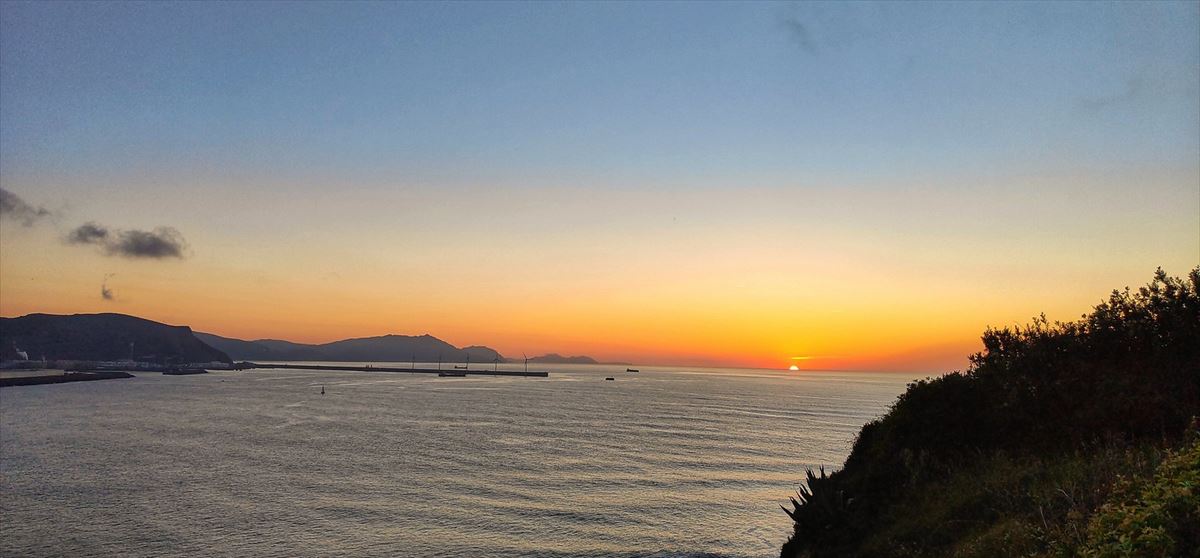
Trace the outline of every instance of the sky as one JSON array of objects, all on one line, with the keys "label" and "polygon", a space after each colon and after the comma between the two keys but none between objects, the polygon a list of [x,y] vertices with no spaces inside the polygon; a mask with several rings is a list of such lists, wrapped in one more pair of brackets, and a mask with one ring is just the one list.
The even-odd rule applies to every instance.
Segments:
[{"label": "sky", "polygon": [[964,367],[985,328],[1027,323],[1032,316],[1074,320],[1116,288],[1146,284],[1157,267],[1179,276],[1200,264],[1200,3],[498,3],[2,3],[0,11],[0,314],[122,312],[225,336],[315,342],[387,334],[431,334],[460,346],[485,343],[507,356],[553,352],[648,364],[939,372]]}]

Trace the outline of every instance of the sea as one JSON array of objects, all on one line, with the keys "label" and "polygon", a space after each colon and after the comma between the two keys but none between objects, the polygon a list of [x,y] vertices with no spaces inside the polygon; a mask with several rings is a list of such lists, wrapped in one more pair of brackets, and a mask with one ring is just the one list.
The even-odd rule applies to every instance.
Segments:
[{"label": "sea", "polygon": [[782,510],[811,467],[839,468],[862,425],[882,415],[910,381],[924,374],[649,367],[590,365],[530,365],[551,372],[548,378],[470,376],[462,379],[410,373],[262,369],[179,376],[140,372],[136,378],[0,389],[0,556],[513,557],[775,557],[791,532],[791,521]]}]

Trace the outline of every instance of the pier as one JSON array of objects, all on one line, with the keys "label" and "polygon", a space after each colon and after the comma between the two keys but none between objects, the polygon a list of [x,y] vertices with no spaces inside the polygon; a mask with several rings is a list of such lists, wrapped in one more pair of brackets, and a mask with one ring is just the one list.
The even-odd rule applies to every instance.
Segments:
[{"label": "pier", "polygon": [[122,371],[54,371],[7,371],[0,375],[0,387],[26,386],[112,379],[135,378],[132,374]]},{"label": "pier", "polygon": [[473,369],[440,369],[363,366],[312,365],[304,364],[277,364],[245,362],[246,368],[279,369],[310,370],[358,371],[365,372],[386,372],[428,374],[437,374],[451,372],[456,375],[507,376],[530,377],[548,377],[549,373],[545,371],[525,371]]}]

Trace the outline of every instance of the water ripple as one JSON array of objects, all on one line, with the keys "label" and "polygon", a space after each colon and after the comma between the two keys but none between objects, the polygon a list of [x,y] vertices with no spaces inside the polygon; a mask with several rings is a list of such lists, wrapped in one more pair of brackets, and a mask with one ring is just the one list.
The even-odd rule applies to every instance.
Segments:
[{"label": "water ripple", "polygon": [[840,464],[860,425],[881,413],[910,379],[904,376],[836,373],[790,376],[761,371],[699,371],[646,369],[634,376],[620,368],[570,367],[546,380],[488,377],[446,380],[420,375],[320,371],[219,373],[176,377],[142,374],[137,379],[4,389],[0,412],[0,556],[419,556],[733,558],[776,556],[791,527],[778,508],[795,489],[808,466]]}]

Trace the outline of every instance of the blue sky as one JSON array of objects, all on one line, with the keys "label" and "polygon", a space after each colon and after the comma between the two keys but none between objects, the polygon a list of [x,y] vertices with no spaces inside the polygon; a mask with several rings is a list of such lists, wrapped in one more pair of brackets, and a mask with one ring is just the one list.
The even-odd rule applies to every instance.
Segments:
[{"label": "blue sky", "polygon": [[1198,8],[1196,3],[850,4],[584,4],[233,4],[182,3],[118,4],[6,3],[3,11],[0,150],[6,170],[18,173],[46,165],[87,170],[196,163],[250,169],[285,167],[290,171],[359,172],[375,168],[448,176],[555,174],[660,180],[750,174],[873,175],[1003,167],[1061,158],[1094,165],[1189,161],[1197,151]]},{"label": "blue sky", "polygon": [[[1053,319],[1074,319],[1113,287],[1143,284],[1158,265],[1176,275],[1200,264],[1200,2],[852,3],[411,3],[122,3],[2,2],[0,6],[0,186],[49,216],[30,226],[8,219],[0,239],[0,313],[120,311],[241,338],[274,337],[314,342],[388,333],[432,333],[458,344],[489,343],[506,354],[555,352],[626,361],[784,366],[805,355],[815,367],[941,369],[964,363],[986,325],[1019,323],[1043,311]],[[174,228],[186,243],[184,258],[129,260],[62,241],[89,220],[116,231]],[[481,310],[506,320],[479,320]]]}]

